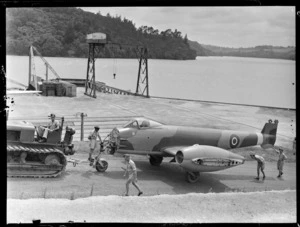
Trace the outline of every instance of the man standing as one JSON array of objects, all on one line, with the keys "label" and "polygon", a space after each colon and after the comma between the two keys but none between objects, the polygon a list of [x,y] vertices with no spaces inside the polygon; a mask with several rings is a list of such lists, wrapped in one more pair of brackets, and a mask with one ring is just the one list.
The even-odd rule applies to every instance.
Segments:
[{"label": "man standing", "polygon": [[60,126],[59,121],[57,120],[55,120],[55,113],[54,115],[53,113],[48,116],[49,118],[50,116],[51,120],[46,127],[42,126],[38,126],[37,131],[38,136],[42,138],[38,141],[41,142],[45,142],[47,141],[48,133],[52,133],[54,131],[58,130]]},{"label": "man standing", "polygon": [[139,196],[143,193],[140,188],[138,184],[137,183],[137,172],[135,163],[131,160],[130,155],[126,154],[124,155],[125,161],[125,162],[127,165],[126,169],[122,167],[123,170],[125,170],[124,176],[125,178],[128,171],[128,178],[126,182],[126,192],[125,196],[128,196],[129,190],[129,184],[132,183],[137,189],[139,191],[138,196]]},{"label": "man standing", "polygon": [[250,154],[250,156],[251,158],[256,160],[257,162],[257,177],[255,179],[259,180],[260,171],[262,172],[263,176],[263,180],[265,179],[265,175],[264,170],[265,166],[265,162],[264,158],[258,155],[254,154]]},{"label": "man standing", "polygon": [[279,158],[277,164],[277,168],[279,172],[279,175],[276,177],[281,177],[283,173],[283,168],[284,162],[287,158],[284,152],[283,153],[283,149],[279,148],[277,151],[275,148],[275,151],[279,154]]},{"label": "man standing", "polygon": [[98,137],[101,144],[102,142],[99,132],[100,127],[99,126],[95,126],[94,129],[94,131],[90,133],[90,136],[89,134],[88,138],[90,141],[90,145],[89,143],[90,149],[88,161],[91,161],[92,157],[92,155],[94,151],[97,147],[97,143],[96,142]]}]

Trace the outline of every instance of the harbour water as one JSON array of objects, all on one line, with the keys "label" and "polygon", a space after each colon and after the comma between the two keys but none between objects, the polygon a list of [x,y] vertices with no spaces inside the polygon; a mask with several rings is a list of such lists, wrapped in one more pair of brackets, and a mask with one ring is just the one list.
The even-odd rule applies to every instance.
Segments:
[{"label": "harbour water", "polygon": [[[295,61],[275,59],[249,58],[228,57],[197,57],[197,60],[172,60],[148,59],[149,91],[150,96],[154,96],[175,98],[219,102],[250,105],[282,108],[295,109]],[[95,71],[96,73],[96,80],[106,83],[107,85],[135,92],[138,72],[138,59],[96,59]],[[87,71],[87,58],[68,58],[44,57],[62,78],[74,78],[85,79]],[[8,78],[15,80],[26,85],[28,84],[29,60],[29,56],[12,56],[8,55],[6,69]],[[34,58],[36,75],[45,78],[46,70],[45,63],[38,57]],[[56,78],[49,69],[49,78]],[[116,78],[112,77],[115,72]]]}]

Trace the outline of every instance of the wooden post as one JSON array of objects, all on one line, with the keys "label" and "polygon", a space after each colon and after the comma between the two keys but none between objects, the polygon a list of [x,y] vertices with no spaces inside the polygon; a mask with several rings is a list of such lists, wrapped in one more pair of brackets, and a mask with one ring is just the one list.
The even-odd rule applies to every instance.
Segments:
[{"label": "wooden post", "polygon": [[84,113],[81,113],[81,141],[83,141],[84,133],[83,126],[84,128]]},{"label": "wooden post", "polygon": [[45,63],[46,67],[46,81],[48,81],[48,65],[49,64]]},{"label": "wooden post", "polygon": [[32,56],[32,46],[30,46],[29,49],[29,71],[28,84],[28,88],[30,85],[31,79],[31,75],[32,71],[31,73],[32,61],[31,63],[32,59],[31,60]]}]

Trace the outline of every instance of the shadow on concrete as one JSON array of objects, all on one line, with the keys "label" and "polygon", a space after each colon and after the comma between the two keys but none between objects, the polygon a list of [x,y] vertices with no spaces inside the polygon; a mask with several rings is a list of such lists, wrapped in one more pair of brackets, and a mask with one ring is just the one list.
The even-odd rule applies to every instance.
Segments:
[{"label": "shadow on concrete", "polygon": [[[175,194],[196,193],[221,192],[225,192],[232,191],[232,189],[226,185],[220,182],[220,180],[216,174],[205,173],[201,173],[201,177],[199,181],[193,184],[189,183],[185,180],[185,171],[177,164],[164,162],[159,166],[151,166],[148,161],[142,160],[135,160],[135,163],[138,170],[138,182],[141,186],[144,181],[152,182],[157,185],[157,191],[152,193],[162,192],[166,191],[163,186],[166,184],[172,187],[172,189]],[[120,166],[120,170],[110,171],[108,170],[107,174],[102,176],[109,178],[122,180],[127,179],[123,177],[124,172]],[[243,179],[244,176],[240,175],[234,175],[236,176],[227,175],[233,179]],[[250,180],[253,177],[249,177]],[[225,178],[225,176],[222,177]]]}]

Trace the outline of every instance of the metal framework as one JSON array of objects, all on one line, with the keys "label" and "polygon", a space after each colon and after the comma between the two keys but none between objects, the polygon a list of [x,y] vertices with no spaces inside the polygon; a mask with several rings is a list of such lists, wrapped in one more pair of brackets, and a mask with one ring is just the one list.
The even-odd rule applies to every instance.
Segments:
[{"label": "metal framework", "polygon": [[34,46],[30,46],[29,49],[29,70],[28,89],[38,90],[37,89],[37,84],[38,80],[35,69],[35,62],[34,57],[35,57],[34,53],[36,53],[42,60],[45,64],[46,68],[46,81],[48,81],[48,69],[50,69],[52,73],[56,76],[56,78],[60,79],[60,77],[58,74],[51,66],[48,62]]},{"label": "metal framework", "polygon": [[103,49],[105,45],[106,44],[93,43],[89,43],[89,49],[87,67],[87,71],[85,87],[85,95],[90,96],[94,98],[96,98],[96,89],[95,70],[95,62],[96,58],[95,51],[101,51],[97,48]]},{"label": "metal framework", "polygon": [[[105,45],[112,46],[117,46],[122,47],[129,46],[131,49],[133,46],[114,43],[101,43],[89,41],[89,49],[87,67],[87,71],[85,87],[85,92],[84,94],[91,97],[96,98],[97,85],[95,77],[95,61],[97,57],[97,53],[99,53],[104,50]],[[148,52],[146,47],[138,47],[136,48],[136,52],[139,59],[139,65],[137,83],[136,91],[135,95],[137,95],[149,97],[148,73]]]},{"label": "metal framework", "polygon": [[28,87],[29,89],[33,89],[36,90],[37,88],[37,81],[35,69],[34,58],[33,48],[34,47],[30,46],[29,51],[29,72],[28,83]]},{"label": "metal framework", "polygon": [[148,53],[147,48],[144,48],[144,47],[137,51],[139,51],[139,57],[140,55],[139,61],[139,65],[138,74],[136,91],[135,95],[137,95],[149,97],[149,92],[148,73]]}]

